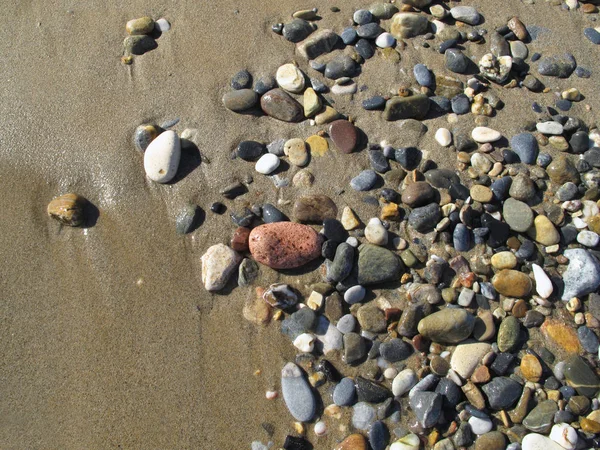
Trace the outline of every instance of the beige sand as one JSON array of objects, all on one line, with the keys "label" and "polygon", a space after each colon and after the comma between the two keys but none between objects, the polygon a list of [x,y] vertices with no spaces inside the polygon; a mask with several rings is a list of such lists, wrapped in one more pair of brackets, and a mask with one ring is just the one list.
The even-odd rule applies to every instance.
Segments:
[{"label": "beige sand", "polygon": [[[280,368],[296,354],[287,339],[279,333],[277,324],[258,330],[241,317],[242,304],[254,290],[237,288],[230,295],[208,294],[200,284],[200,256],[212,243],[227,242],[233,229],[228,217],[208,214],[205,224],[191,236],[179,237],[174,232],[174,216],[187,201],[195,201],[207,211],[225,182],[253,171],[253,164],[230,160],[230,151],[242,139],[269,141],[281,137],[307,137],[321,128],[281,123],[269,118],[237,115],[225,110],[219,103],[233,73],[246,66],[256,76],[294,58],[294,46],[270,31],[270,24],[284,20],[297,8],[320,6],[323,12],[320,28],[332,27],[339,32],[349,23],[352,12],[366,2],[351,0],[336,3],[343,11],[334,15],[327,10],[334,2],[279,1],[157,2],[134,0],[107,7],[105,2],[3,2],[5,23],[1,31],[0,176],[0,236],[2,300],[0,306],[0,446],[4,449],[181,449],[244,449],[255,439],[268,440],[261,422],[275,425],[274,441],[280,446],[293,423],[281,400],[266,401],[265,390],[277,388]],[[181,117],[177,132],[189,127],[200,129],[200,151],[210,159],[174,185],[160,186],[145,180],[141,156],[131,145],[131,134],[139,123],[161,121]],[[525,23],[553,27],[552,38],[529,45],[530,52],[568,49],[586,67],[599,71],[597,48],[582,38],[581,30],[590,20],[579,13],[567,13],[540,1],[533,7],[514,0],[505,2],[471,1],[487,18],[486,28],[501,25],[515,12]],[[365,97],[394,88],[421,58],[432,68],[441,68],[442,56],[432,50],[414,49],[412,39],[398,67],[376,57],[366,63],[358,84],[370,87],[352,100],[335,101],[340,111],[353,116],[374,143],[385,138],[398,147],[404,142],[396,124],[381,121],[378,113],[364,113],[359,104]],[[348,180],[368,164],[365,152],[350,156],[331,153],[309,164],[317,177],[312,192],[329,194],[341,207],[352,204],[364,220],[378,210],[361,202],[361,195],[349,192]],[[120,63],[125,21],[145,14],[169,19],[174,27],[160,39],[158,49],[136,59],[131,68]],[[61,228],[44,213],[50,198],[71,191],[84,195],[101,210],[97,225],[86,230]],[[534,119],[529,106],[533,99],[549,103],[553,95],[497,90],[508,106],[489,124],[510,137],[526,119]],[[269,179],[256,175],[250,193],[228,204],[238,211],[247,203],[294,199],[300,191],[290,187],[277,192]],[[594,80],[548,80],[550,88],[579,87],[594,109],[587,114],[579,103],[572,112],[592,124],[595,117]],[[446,123],[444,118],[426,121],[430,131],[419,146],[450,168],[455,158],[450,151],[440,151],[432,138],[436,128]],[[329,418],[330,436],[318,440],[309,432],[316,449],[328,448],[347,433]],[[305,285],[320,277],[315,273],[297,279],[281,276],[307,293]],[[463,116],[459,125],[472,128],[473,116]],[[480,57],[487,46],[467,45]],[[278,278],[274,272],[265,270],[268,281]]]}]

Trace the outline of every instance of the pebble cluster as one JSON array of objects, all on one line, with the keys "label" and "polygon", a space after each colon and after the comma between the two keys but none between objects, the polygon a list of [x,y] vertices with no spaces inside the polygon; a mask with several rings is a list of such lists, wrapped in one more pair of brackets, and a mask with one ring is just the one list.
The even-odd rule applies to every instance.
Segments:
[{"label": "pebble cluster", "polygon": [[[217,291],[234,282],[243,287],[260,284],[260,271],[297,269],[322,258],[319,270],[322,280],[303,291],[284,283],[255,287],[256,295],[244,305],[243,316],[258,326],[278,326],[299,354],[281,368],[281,389],[267,391],[266,396],[276,402],[280,394],[295,423],[282,449],[312,449],[308,435],[317,440],[334,428],[348,430],[335,449],[402,450],[472,448],[479,450],[583,449],[600,447],[600,380],[598,373],[600,314],[600,131],[567,112],[583,97],[576,87],[557,93],[553,107],[531,106],[537,120],[526,123],[518,134],[508,135],[489,126],[489,118],[504,105],[498,92],[508,88],[549,94],[543,77],[590,77],[592,73],[562,49],[550,55],[528,54],[541,27],[528,27],[515,16],[498,29],[486,30],[481,12],[469,5],[448,7],[425,0],[404,0],[403,4],[379,3],[353,13],[353,26],[338,31],[317,28],[318,10],[297,11],[289,22],[274,24],[272,30],[294,45],[316,76],[307,76],[294,61],[280,66],[273,74],[256,79],[245,69],[234,75],[221,102],[234,113],[260,109],[265,115],[286,122],[309,121],[321,129],[308,138],[276,139],[268,144],[242,140],[233,152],[238,164],[252,163],[258,176],[270,176],[276,188],[285,188],[289,182],[277,174],[283,159],[300,169],[292,179],[294,186],[309,187],[315,178],[306,167],[333,148],[344,155],[363,152],[370,168],[357,173],[347,186],[357,192],[377,191],[378,217],[358,217],[350,204],[341,206],[323,194],[302,195],[285,212],[268,202],[230,215],[235,227],[229,246],[219,243],[208,248],[202,257],[202,281],[207,291]],[[447,115],[448,127],[435,130],[435,142],[446,151],[456,153],[456,170],[438,168],[422,149],[364,142],[354,122],[330,106],[323,94],[355,95],[362,65],[375,55],[399,62],[407,39],[425,35],[423,47],[438,51],[446,71],[437,75],[422,63],[413,66],[414,85],[363,100],[364,112],[426,132],[421,120],[434,115]],[[179,136],[167,126],[140,125],[133,140],[143,153],[145,175],[156,183],[172,183],[179,166],[182,139],[190,138],[191,129]],[[80,225],[77,195],[53,199],[47,212],[65,224]],[[149,38],[155,23],[146,17],[128,23],[131,54]],[[190,204],[177,218],[177,233],[193,232],[199,209]],[[226,200],[247,194],[251,182],[236,182],[220,191]],[[473,114],[476,126],[466,134],[452,126],[463,114]],[[469,45],[488,45],[490,51],[475,62],[468,55]],[[599,31],[587,27],[582,34],[593,44],[600,43]],[[274,444],[254,441],[252,450],[266,450]],[[210,209],[220,215],[227,208],[216,201]],[[596,12],[595,6],[584,4],[582,13]],[[342,425],[344,413],[350,413],[349,423]]]},{"label": "pebble cluster", "polygon": [[124,40],[123,45],[123,49],[124,53],[122,57],[122,62],[128,65],[133,63],[134,55],[142,55],[157,48],[158,44],[156,40],[160,37],[162,33],[170,30],[170,24],[166,19],[162,18],[155,21],[150,17],[147,16],[131,20],[126,23],[126,31],[128,35]]}]

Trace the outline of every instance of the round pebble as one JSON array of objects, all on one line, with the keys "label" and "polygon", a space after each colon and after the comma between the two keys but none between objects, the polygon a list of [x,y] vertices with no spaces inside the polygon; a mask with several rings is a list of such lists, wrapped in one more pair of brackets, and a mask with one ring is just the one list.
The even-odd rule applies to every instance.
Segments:
[{"label": "round pebble", "polygon": [[280,159],[276,155],[271,153],[267,153],[260,157],[255,166],[255,170],[260,173],[267,175],[271,173],[279,167],[280,163]]}]

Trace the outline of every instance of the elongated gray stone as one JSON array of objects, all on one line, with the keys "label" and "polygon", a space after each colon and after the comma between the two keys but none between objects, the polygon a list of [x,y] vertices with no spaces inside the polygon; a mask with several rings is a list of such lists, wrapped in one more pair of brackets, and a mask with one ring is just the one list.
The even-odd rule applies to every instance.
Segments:
[{"label": "elongated gray stone", "polygon": [[281,381],[281,386],[284,400],[287,407],[290,412],[295,419],[301,422],[307,422],[312,419],[316,411],[316,403],[314,395],[300,368],[295,364],[290,362],[286,364],[282,370]]}]

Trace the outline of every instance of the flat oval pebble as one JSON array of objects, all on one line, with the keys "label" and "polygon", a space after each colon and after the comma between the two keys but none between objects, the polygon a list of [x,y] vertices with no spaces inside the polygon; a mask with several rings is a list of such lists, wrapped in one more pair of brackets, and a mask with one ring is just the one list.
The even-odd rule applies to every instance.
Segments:
[{"label": "flat oval pebble", "polygon": [[528,433],[523,439],[521,445],[522,450],[566,450],[557,443],[551,439],[543,435],[534,433]]},{"label": "flat oval pebble", "polygon": [[281,385],[283,397],[288,410],[295,419],[301,422],[307,422],[311,420],[315,414],[316,410],[316,403],[314,395],[300,368],[295,364],[290,362],[286,364],[282,370],[281,377]]},{"label": "flat oval pebble", "polygon": [[551,135],[561,135],[563,132],[563,125],[557,122],[551,121],[536,123],[536,129],[541,133]]},{"label": "flat oval pebble", "polygon": [[378,48],[388,48],[393,46],[396,42],[396,40],[390,33],[384,32],[378,36],[375,42]]},{"label": "flat oval pebble", "polygon": [[584,29],[584,36],[591,42],[599,46],[600,42],[600,34],[596,29],[589,27]]},{"label": "flat oval pebble", "polygon": [[229,247],[222,244],[217,244],[210,247],[201,258],[202,266],[202,281],[207,291],[217,291],[224,288],[232,274],[234,273],[237,266],[242,260],[241,256]]},{"label": "flat oval pebble", "polygon": [[476,142],[481,143],[489,143],[494,142],[498,140],[502,137],[501,133],[497,131],[487,127],[477,127],[472,130],[471,136]]},{"label": "flat oval pebble", "polygon": [[321,252],[322,237],[313,229],[309,226],[291,222],[277,222],[258,226],[251,231],[249,241],[250,252],[256,261],[275,269],[287,269],[299,267],[319,257]]},{"label": "flat oval pebble", "polygon": [[350,122],[346,120],[336,120],[329,126],[329,134],[336,147],[343,153],[351,153],[356,147],[358,140],[358,132],[355,126]]},{"label": "flat oval pebble", "polygon": [[147,176],[153,181],[160,183],[166,183],[172,180],[176,174],[178,169],[181,155],[181,147],[180,140],[176,133],[170,129],[162,133],[150,143],[144,154],[144,168]]},{"label": "flat oval pebble", "polygon": [[361,302],[364,298],[366,294],[365,288],[359,285],[355,285],[348,289],[344,294],[344,301],[351,305]]},{"label": "flat oval pebble", "polygon": [[373,188],[377,181],[378,177],[377,173],[373,170],[369,169],[361,172],[355,177],[350,181],[350,185],[354,190],[359,191],[367,191]]},{"label": "flat oval pebble", "polygon": [[277,69],[276,76],[276,80],[280,88],[293,93],[299,93],[303,91],[305,84],[305,78],[303,72],[298,67],[293,64],[284,64]]},{"label": "flat oval pebble", "polygon": [[262,174],[268,175],[278,168],[280,164],[280,160],[277,155],[271,153],[267,153],[260,157],[256,163],[255,168],[256,171]]},{"label": "flat oval pebble", "polygon": [[472,332],[475,325],[475,317],[469,312],[463,309],[451,308],[445,308],[426,317],[419,322],[418,326],[418,330],[420,334],[434,342],[453,344],[459,343],[469,337]]},{"label": "flat oval pebble", "polygon": [[284,154],[288,156],[289,160],[293,165],[298,166],[303,166],[307,164],[309,159],[309,154],[306,148],[305,142],[301,139],[298,138],[294,138],[287,141],[284,145]]},{"label": "flat oval pebble", "polygon": [[[285,122],[298,122],[304,119],[303,107],[299,103],[283,90],[277,88],[269,91],[262,96],[260,102],[261,108],[266,115]],[[241,91],[233,91],[237,93]]]},{"label": "flat oval pebble", "polygon": [[449,146],[452,142],[452,136],[451,132],[447,129],[445,128],[441,128],[437,130],[435,135],[435,139],[441,146],[445,147]]},{"label": "flat oval pebble", "polygon": [[493,277],[492,282],[495,289],[501,294],[509,297],[520,298],[524,298],[531,292],[532,286],[531,279],[525,274],[516,270],[504,269],[499,272]]},{"label": "flat oval pebble", "polygon": [[239,90],[234,90],[226,93],[223,97],[222,101],[224,106],[228,109],[235,112],[241,112],[249,109],[253,107],[257,104],[258,100],[258,94],[250,89],[241,89]]}]

